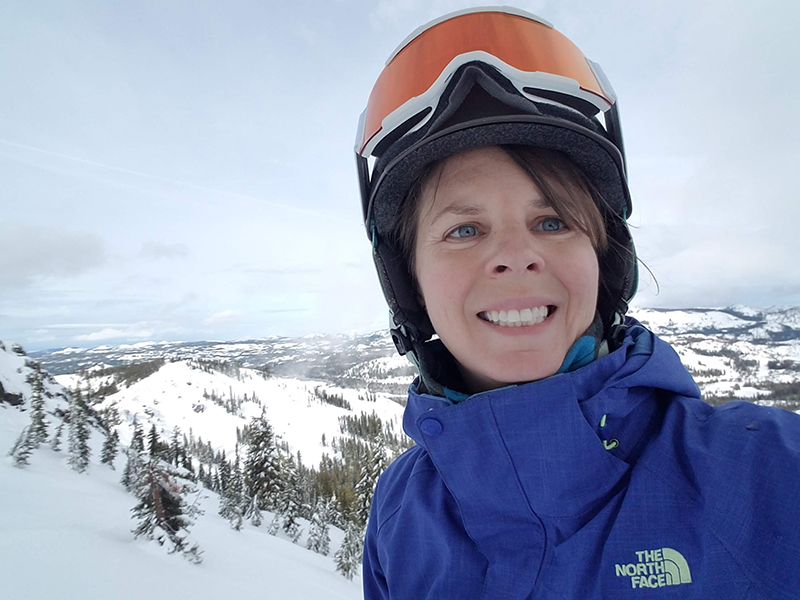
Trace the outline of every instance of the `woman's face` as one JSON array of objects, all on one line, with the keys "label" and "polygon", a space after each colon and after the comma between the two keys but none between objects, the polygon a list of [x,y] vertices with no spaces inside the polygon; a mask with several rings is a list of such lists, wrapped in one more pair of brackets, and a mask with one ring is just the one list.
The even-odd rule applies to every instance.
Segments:
[{"label": "woman's face", "polygon": [[561,365],[570,347],[594,320],[598,290],[598,261],[590,239],[577,229],[570,229],[544,200],[537,186],[515,161],[498,147],[484,147],[454,155],[444,162],[439,179],[423,189],[416,240],[416,271],[423,303],[440,339],[458,362],[469,391],[474,393],[518,382],[532,381],[553,375]]}]

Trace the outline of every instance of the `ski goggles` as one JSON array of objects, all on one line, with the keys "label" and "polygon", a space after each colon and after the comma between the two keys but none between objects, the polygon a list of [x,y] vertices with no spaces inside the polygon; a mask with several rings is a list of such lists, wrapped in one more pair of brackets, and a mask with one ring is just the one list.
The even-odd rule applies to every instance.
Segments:
[{"label": "ski goggles", "polygon": [[355,148],[357,155],[364,158],[380,154],[381,146],[423,126],[436,107],[451,75],[461,66],[471,61],[481,61],[498,69],[524,97],[540,102],[553,102],[571,107],[590,117],[603,113],[610,140],[621,148],[621,134],[617,137],[616,95],[599,65],[587,59],[571,41],[545,21],[527,12],[507,7],[470,9],[449,14],[422,26],[408,37],[389,58],[371,93],[367,106],[360,118]]}]

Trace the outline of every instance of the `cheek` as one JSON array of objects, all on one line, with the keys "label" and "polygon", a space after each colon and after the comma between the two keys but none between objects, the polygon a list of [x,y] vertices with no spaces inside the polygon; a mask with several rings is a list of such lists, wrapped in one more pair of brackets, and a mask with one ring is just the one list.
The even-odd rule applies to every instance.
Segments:
[{"label": "cheek", "polygon": [[417,260],[416,274],[423,303],[437,331],[444,325],[446,320],[453,318],[453,313],[457,312],[463,304],[464,289],[466,285],[464,269],[447,257],[419,253]]},{"label": "cheek", "polygon": [[590,246],[586,248],[581,248],[571,256],[563,271],[565,275],[564,282],[569,291],[571,297],[577,304],[576,308],[580,308],[582,312],[587,311],[593,316],[596,307],[599,285],[599,264],[594,250]]}]

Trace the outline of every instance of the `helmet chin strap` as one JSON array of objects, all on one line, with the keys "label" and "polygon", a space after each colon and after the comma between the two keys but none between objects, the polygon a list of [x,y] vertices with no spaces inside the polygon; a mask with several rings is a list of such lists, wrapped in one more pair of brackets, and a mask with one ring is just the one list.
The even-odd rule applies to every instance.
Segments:
[{"label": "helmet chin strap", "polygon": [[447,377],[446,369],[455,369],[455,360],[439,339],[429,339],[423,342],[419,336],[414,336],[405,325],[397,325],[394,314],[390,309],[389,314],[389,332],[399,354],[405,356],[417,369],[426,393],[437,396],[444,396],[444,386],[451,377]]},{"label": "helmet chin strap", "polygon": [[[446,397],[445,387],[463,393],[456,382],[460,379],[456,361],[439,338],[425,341],[413,336],[405,325],[397,325],[394,315],[390,309],[389,314],[389,327],[392,338],[399,353],[404,356],[417,368],[424,390],[419,391],[436,396]],[[604,330],[599,313],[596,313],[592,324],[582,337],[589,336],[595,338],[592,344],[594,350],[589,362],[617,349],[621,345],[628,327],[625,323],[625,316],[616,312],[612,325]],[[562,364],[559,372],[572,370],[583,365],[586,360],[572,365]]]}]

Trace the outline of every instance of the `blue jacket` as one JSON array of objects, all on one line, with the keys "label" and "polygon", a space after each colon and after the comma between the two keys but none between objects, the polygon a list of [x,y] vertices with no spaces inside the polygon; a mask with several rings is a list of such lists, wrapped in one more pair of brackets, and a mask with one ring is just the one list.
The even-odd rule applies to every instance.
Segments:
[{"label": "blue jacket", "polygon": [[671,347],[635,321],[620,348],[578,370],[539,381],[476,394],[457,406],[410,388],[403,429],[418,443],[387,468],[377,484],[366,534],[363,563],[365,600],[580,599],[690,599],[739,600],[800,598],[800,415],[738,401],[714,408],[701,401],[698,388]]}]

